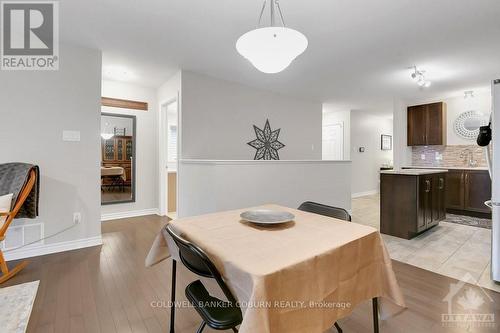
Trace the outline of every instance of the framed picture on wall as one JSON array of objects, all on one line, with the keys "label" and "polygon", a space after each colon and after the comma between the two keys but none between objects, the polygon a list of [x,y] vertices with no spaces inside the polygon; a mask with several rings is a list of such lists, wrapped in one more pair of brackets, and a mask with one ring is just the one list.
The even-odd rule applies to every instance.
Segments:
[{"label": "framed picture on wall", "polygon": [[381,150],[392,150],[392,136],[390,135],[386,135],[382,134],[381,137]]}]

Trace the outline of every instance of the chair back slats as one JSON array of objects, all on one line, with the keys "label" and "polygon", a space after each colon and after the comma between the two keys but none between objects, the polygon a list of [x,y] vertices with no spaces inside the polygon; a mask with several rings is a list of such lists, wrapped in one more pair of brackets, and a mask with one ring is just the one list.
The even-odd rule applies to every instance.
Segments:
[{"label": "chair back slats", "polygon": [[309,201],[308,201],[301,204],[298,209],[304,211],[321,215],[339,219],[347,221],[351,221],[351,217],[349,213],[345,209],[326,205]]},{"label": "chair back slats", "polygon": [[178,235],[173,229],[172,225],[167,224],[166,229],[168,233],[172,238],[178,247],[179,249],[179,255],[182,262],[189,270],[198,275],[215,279],[229,301],[235,304],[236,300],[227,286],[218,270],[203,250],[196,245]]}]

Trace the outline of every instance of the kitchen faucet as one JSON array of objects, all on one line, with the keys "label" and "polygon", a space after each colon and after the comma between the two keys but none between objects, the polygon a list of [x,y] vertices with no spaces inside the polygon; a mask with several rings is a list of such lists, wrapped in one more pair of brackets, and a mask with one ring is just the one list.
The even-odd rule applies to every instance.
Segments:
[{"label": "kitchen faucet", "polygon": [[467,148],[463,150],[460,155],[460,158],[464,159],[464,162],[468,162],[468,166],[470,167],[474,167],[477,165],[477,161],[475,160],[474,159],[473,151],[471,149]]}]

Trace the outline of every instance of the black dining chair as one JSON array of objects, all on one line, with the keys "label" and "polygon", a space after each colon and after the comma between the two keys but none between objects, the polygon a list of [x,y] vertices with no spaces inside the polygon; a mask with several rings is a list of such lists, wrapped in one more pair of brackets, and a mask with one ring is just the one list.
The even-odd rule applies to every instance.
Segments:
[{"label": "black dining chair", "polygon": [[304,211],[313,213],[326,216],[343,220],[347,221],[351,221],[351,217],[349,213],[345,209],[326,205],[309,201],[306,201],[300,205],[298,209]]},{"label": "black dining chair", "polygon": [[[231,329],[235,332],[239,332],[236,327],[242,323],[242,314],[235,298],[232,294],[216,267],[201,248],[177,235],[170,224],[165,227],[179,249],[179,256],[183,264],[192,272],[200,276],[215,279],[228,301],[224,301],[210,295],[208,291],[200,280],[193,281],[186,287],[185,292],[187,298],[194,307],[202,319],[202,322],[196,333],[201,333],[206,325],[216,330],[226,330]],[[173,276],[172,290],[173,300],[175,300],[175,276]],[[171,327],[170,331],[173,332],[173,318],[171,318]],[[173,269],[173,274],[175,274],[175,265]]]},{"label": "black dining chair", "polygon": [[[306,201],[299,206],[298,210],[304,211],[330,217],[347,221],[351,221],[351,217],[349,213],[345,209],[326,205],[309,201]],[[374,330],[375,333],[379,333],[378,314],[378,299],[373,297],[372,303]],[[343,333],[341,328],[336,321],[334,325],[338,332]]]}]

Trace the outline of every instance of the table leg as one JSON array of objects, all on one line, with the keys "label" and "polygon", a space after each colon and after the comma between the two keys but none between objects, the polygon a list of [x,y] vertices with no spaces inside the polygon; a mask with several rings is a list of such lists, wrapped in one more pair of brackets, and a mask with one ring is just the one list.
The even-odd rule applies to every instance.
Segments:
[{"label": "table leg", "polygon": [[373,319],[374,333],[379,333],[379,329],[378,314],[378,300],[376,297],[372,299],[373,317]]},{"label": "table leg", "polygon": [[171,315],[170,322],[170,333],[174,333],[175,331],[174,325],[175,321],[175,303],[176,283],[176,260],[172,259],[172,268],[171,289],[171,312],[170,317]]}]

